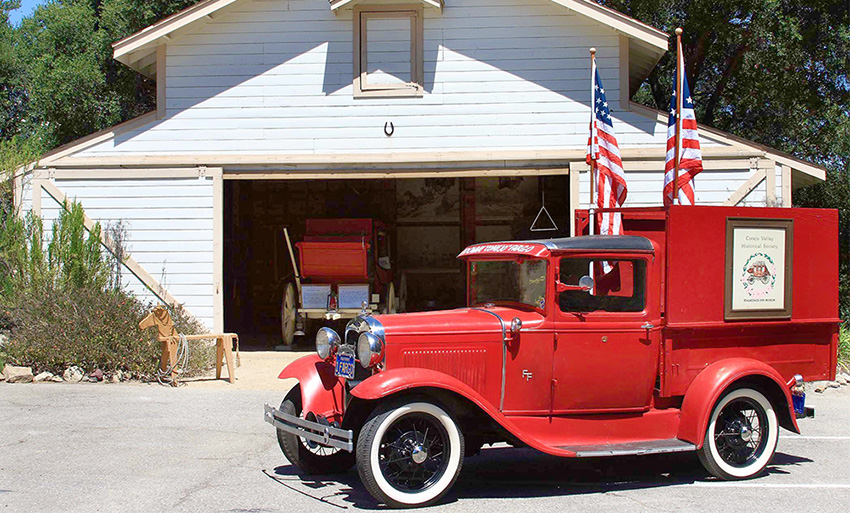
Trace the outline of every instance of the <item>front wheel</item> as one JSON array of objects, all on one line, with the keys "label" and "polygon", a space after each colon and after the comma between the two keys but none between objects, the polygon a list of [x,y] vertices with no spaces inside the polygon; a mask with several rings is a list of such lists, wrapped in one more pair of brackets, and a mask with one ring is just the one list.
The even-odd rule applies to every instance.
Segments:
[{"label": "front wheel", "polygon": [[418,401],[385,405],[376,409],[364,425],[357,442],[357,467],[362,481],[371,495],[388,506],[398,508],[426,506],[437,502],[451,487],[458,477],[464,457],[464,438],[454,418],[441,407],[429,402]]},{"label": "front wheel", "polygon": [[752,478],[762,472],[771,460],[776,449],[778,438],[778,424],[776,415],[770,402],[761,392],[747,388],[737,388],[720,398],[712,411],[703,446],[698,452],[699,459],[710,473],[722,479],[728,480]]},{"label": "front wheel", "polygon": [[[344,473],[356,463],[354,454],[341,449],[324,446],[308,440],[278,428],[277,437],[281,450],[289,461],[300,469],[309,474],[331,474]],[[287,395],[281,404],[280,411],[289,414],[301,417],[301,396],[300,387],[295,386]]]}]

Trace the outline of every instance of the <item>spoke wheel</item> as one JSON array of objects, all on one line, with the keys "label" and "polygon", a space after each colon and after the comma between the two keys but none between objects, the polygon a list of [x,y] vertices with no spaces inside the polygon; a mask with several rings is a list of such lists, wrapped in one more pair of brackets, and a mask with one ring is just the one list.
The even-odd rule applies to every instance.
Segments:
[{"label": "spoke wheel", "polygon": [[389,314],[393,314],[397,313],[397,305],[395,291],[395,286],[391,281],[386,288],[386,297],[385,301],[386,307],[384,313]]},{"label": "spoke wheel", "polygon": [[391,507],[408,507],[429,505],[439,500],[453,485],[460,471],[464,452],[463,437],[454,419],[441,407],[427,402],[411,402],[380,407],[374,412],[361,431],[357,446],[358,471],[367,489],[375,498]]},{"label": "spoke wheel", "polygon": [[296,312],[297,308],[296,291],[295,287],[293,283],[287,283],[284,292],[281,304],[281,325],[282,341],[284,345],[289,346],[293,344],[296,327]]},{"label": "spoke wheel", "polygon": [[[277,428],[277,435],[279,446],[288,460],[302,470],[310,474],[330,474],[343,473],[355,464],[355,455],[340,449],[321,445]],[[280,407],[281,411],[301,417],[301,396],[300,387],[296,385],[287,395]]]},{"label": "spoke wheel", "polygon": [[752,477],[762,472],[769,462],[775,452],[778,436],[778,422],[774,411],[768,399],[761,393],[753,389],[741,388],[731,391],[721,398],[713,409],[702,449],[698,453],[703,464],[712,474],[723,479],[743,479]]}]

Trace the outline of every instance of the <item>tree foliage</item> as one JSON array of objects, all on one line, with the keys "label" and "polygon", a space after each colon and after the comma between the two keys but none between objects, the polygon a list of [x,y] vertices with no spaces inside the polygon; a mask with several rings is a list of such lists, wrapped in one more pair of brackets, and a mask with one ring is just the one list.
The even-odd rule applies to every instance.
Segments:
[{"label": "tree foliage", "polygon": [[[795,191],[794,202],[797,206],[838,208],[840,212],[840,291],[842,316],[850,319],[850,81],[846,72],[850,67],[850,4],[845,0],[716,0],[712,2],[691,2],[679,0],[603,0],[602,3],[672,34],[676,27],[683,27],[683,49],[688,80],[696,103],[696,116],[700,122],[822,165],[828,169],[826,182]],[[675,52],[668,52],[641,87],[634,100],[665,111],[669,103],[675,65]]]},{"label": "tree foliage", "polygon": [[[18,2],[0,2],[0,21],[4,22],[0,45],[0,76],[5,94],[0,130],[4,139],[16,134],[42,139],[48,148],[60,145],[155,109],[155,83],[114,60],[111,44],[195,2],[190,0],[51,0],[39,6],[17,28],[9,26],[8,13]],[[10,49],[8,57],[4,51]]]}]

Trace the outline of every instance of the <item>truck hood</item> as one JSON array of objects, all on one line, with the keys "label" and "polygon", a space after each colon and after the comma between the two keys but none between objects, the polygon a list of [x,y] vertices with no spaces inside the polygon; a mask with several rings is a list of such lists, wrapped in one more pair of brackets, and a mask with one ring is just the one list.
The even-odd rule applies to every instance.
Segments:
[{"label": "truck hood", "polygon": [[536,311],[497,306],[488,308],[480,307],[469,307],[450,310],[384,315],[378,315],[374,318],[381,323],[383,327],[388,340],[395,335],[403,335],[432,334],[436,333],[447,334],[492,332],[501,335],[502,328],[498,318],[492,314],[498,315],[505,322],[505,329],[509,330],[512,319],[517,316],[523,323],[523,329],[533,329],[538,328],[543,324],[544,316]]}]

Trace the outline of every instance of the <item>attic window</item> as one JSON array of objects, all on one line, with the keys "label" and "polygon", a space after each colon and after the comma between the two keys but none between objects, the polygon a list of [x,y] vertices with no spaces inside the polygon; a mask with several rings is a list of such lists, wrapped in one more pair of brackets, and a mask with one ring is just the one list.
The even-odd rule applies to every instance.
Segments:
[{"label": "attic window", "polygon": [[422,70],[423,66],[422,47],[423,40],[422,19],[422,7],[418,5],[384,5],[380,6],[357,6],[354,10],[354,97],[413,97],[422,95]]}]

